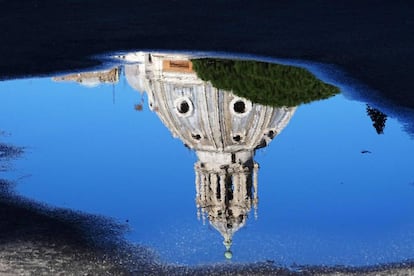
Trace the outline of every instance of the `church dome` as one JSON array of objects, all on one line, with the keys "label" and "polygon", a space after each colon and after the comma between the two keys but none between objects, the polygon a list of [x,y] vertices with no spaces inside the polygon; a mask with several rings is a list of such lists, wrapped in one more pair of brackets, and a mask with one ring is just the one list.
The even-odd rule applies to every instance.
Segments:
[{"label": "church dome", "polygon": [[234,233],[244,226],[251,208],[257,209],[258,198],[257,193],[257,176],[259,165],[253,161],[255,149],[267,146],[273,138],[279,134],[288,123],[295,111],[296,107],[283,107],[277,108],[253,103],[247,99],[237,96],[230,92],[215,88],[211,83],[201,80],[193,70],[189,56],[181,55],[146,53],[135,53],[134,58],[140,61],[138,65],[127,65],[125,71],[128,82],[139,91],[147,92],[150,109],[156,113],[166,127],[171,131],[173,136],[180,139],[188,147],[196,151],[198,159],[194,166],[196,177],[196,203],[199,216],[207,217],[210,223],[223,237],[223,243],[226,248],[225,257],[229,260],[232,256],[230,249]]},{"label": "church dome", "polygon": [[227,91],[217,89],[209,82],[202,81],[192,69],[188,56],[182,55],[154,54],[141,53],[141,63],[137,65],[127,65],[125,70],[128,83],[139,91],[145,90],[148,96],[150,108],[155,111],[162,121],[171,131],[174,137],[178,137],[189,147],[197,151],[202,151],[223,153],[253,150],[267,145],[286,125],[295,111],[295,107],[285,107],[277,108],[255,104],[247,99],[239,97]]}]

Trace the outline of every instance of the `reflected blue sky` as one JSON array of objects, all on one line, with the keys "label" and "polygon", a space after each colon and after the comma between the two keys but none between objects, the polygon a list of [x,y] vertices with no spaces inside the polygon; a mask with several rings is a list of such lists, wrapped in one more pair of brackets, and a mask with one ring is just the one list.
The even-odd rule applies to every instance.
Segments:
[{"label": "reflected blue sky", "polygon": [[[90,88],[74,83],[54,82],[49,77],[0,82],[0,128],[12,135],[0,139],[27,148],[24,157],[14,162],[14,170],[6,174],[9,178],[18,179],[17,193],[52,206],[68,208],[111,217],[130,226],[128,237],[131,241],[151,246],[165,261],[189,264],[224,262],[222,239],[219,233],[209,225],[197,220],[195,203],[194,164],[197,159],[195,153],[185,147],[179,139],[174,139],[155,113],[149,110],[147,98],[129,86],[122,74],[119,83]],[[414,176],[410,167],[414,160],[414,143],[395,119],[388,118],[383,135],[377,135],[367,114],[365,103],[348,100],[340,94],[330,99],[300,106],[282,133],[275,138],[269,146],[256,152],[255,160],[260,164],[259,179],[259,208],[257,221],[251,214],[245,226],[233,238],[233,262],[245,262],[271,260],[284,265],[299,264],[327,264],[360,265],[393,262],[414,257]],[[145,101],[143,112],[135,111],[134,105],[141,102],[143,96]],[[372,153],[361,154],[364,149]]]}]

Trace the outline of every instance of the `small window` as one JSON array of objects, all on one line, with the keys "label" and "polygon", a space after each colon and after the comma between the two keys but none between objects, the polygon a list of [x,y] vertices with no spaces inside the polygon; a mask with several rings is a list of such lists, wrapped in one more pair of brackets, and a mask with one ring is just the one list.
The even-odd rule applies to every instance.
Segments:
[{"label": "small window", "polygon": [[185,117],[190,116],[193,112],[193,105],[191,101],[188,97],[181,97],[177,99],[176,98],[174,105],[176,111],[180,116],[184,116]]},{"label": "small window", "polygon": [[188,103],[186,101],[182,101],[177,108],[179,113],[184,114],[188,112],[190,108]]},{"label": "small window", "polygon": [[275,129],[272,129],[268,130],[266,133],[265,131],[265,135],[269,137],[271,139],[272,139],[277,135],[277,131]]},{"label": "small window", "polygon": [[244,102],[240,100],[234,103],[233,108],[236,113],[242,114],[246,112],[246,106]]},{"label": "small window", "polygon": [[233,140],[236,142],[240,142],[242,139],[240,135],[235,135],[234,137],[233,135]]},{"label": "small window", "polygon": [[201,141],[201,137],[202,138],[200,134],[191,134],[192,138],[199,141],[200,139]]},{"label": "small window", "polygon": [[236,116],[241,117],[248,115],[252,108],[252,103],[246,99],[235,97],[230,103],[229,108],[231,113]]}]

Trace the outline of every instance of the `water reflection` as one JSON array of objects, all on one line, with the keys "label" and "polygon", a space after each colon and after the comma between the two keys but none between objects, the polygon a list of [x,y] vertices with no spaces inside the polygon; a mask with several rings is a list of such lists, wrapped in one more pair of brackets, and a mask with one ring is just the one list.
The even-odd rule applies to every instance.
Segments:
[{"label": "water reflection", "polygon": [[283,129],[289,122],[297,107],[272,107],[254,103],[248,99],[237,96],[229,91],[217,88],[209,81],[202,80],[193,68],[193,63],[188,56],[182,55],[142,53],[134,53],[125,58],[139,62],[139,64],[125,65],[125,72],[128,83],[138,91],[143,91],[147,92],[150,109],[155,112],[174,137],[178,138],[189,148],[195,151],[199,160],[194,164],[195,174],[197,216],[205,222],[206,216],[210,223],[222,236],[226,250],[224,255],[228,259],[232,258],[231,248],[233,235],[245,225],[252,207],[257,218],[258,192],[258,172],[259,166],[254,160],[255,150],[267,146]]},{"label": "water reflection", "polygon": [[[147,94],[149,107],[158,116],[174,137],[179,138],[185,146],[195,151],[198,159],[194,166],[195,176],[197,216],[205,223],[206,218],[213,227],[222,235],[225,248],[224,256],[228,259],[232,258],[231,248],[233,235],[246,224],[250,212],[252,208],[257,219],[258,195],[258,175],[259,165],[254,160],[255,151],[268,145],[288,124],[296,109],[296,105],[330,97],[339,91],[336,87],[323,83],[306,70],[296,67],[252,61],[213,59],[191,59],[190,55],[138,52],[126,54],[123,59],[131,63],[125,65],[125,75],[129,85],[139,92]],[[74,81],[88,86],[118,81],[119,68],[109,70],[71,75],[54,78],[55,81]],[[143,107],[141,103],[135,105],[136,110],[141,111]]]},{"label": "water reflection", "polygon": [[[27,120],[36,127],[44,121],[43,133],[34,144],[39,155],[46,154],[44,158],[32,157],[26,159],[47,167],[55,160],[53,170],[43,170],[47,177],[21,187],[24,195],[51,204],[112,216],[131,225],[134,230],[131,241],[154,247],[166,261],[190,264],[212,262],[228,258],[235,252],[233,260],[246,262],[270,259],[282,264],[370,264],[399,260],[412,255],[409,232],[412,228],[408,218],[412,209],[410,190],[405,186],[412,177],[403,166],[410,163],[399,154],[404,145],[392,142],[393,148],[383,154],[381,143],[399,133],[395,122],[380,111],[364,104],[344,102],[342,95],[326,101],[296,108],[300,104],[337,94],[337,88],[321,83],[312,78],[296,76],[299,71],[252,61],[225,61],[215,58],[196,60],[191,56],[180,54],[142,53],[125,54],[125,64],[114,69],[56,77],[47,93],[8,94],[18,103],[25,97],[23,104],[30,101],[49,102],[43,108],[60,107],[51,111],[35,110],[31,113],[14,103],[15,115],[47,114],[47,120]],[[278,96],[257,98],[241,89],[256,83],[265,91]],[[296,101],[290,101],[289,96],[282,92],[291,89],[301,90],[308,81],[321,88],[294,95]],[[63,81],[75,81],[90,88],[104,83],[98,91],[71,84],[55,83]],[[196,154],[185,160],[180,141]],[[276,136],[279,140],[267,149],[268,157],[257,153],[257,149],[267,147]],[[288,80],[277,82],[271,80],[281,72]],[[260,220],[252,220],[258,212],[259,183],[260,187]],[[63,126],[51,135],[50,125]],[[33,140],[16,141],[12,143],[26,145]],[[179,140],[169,139],[167,128]],[[57,116],[56,123],[50,123],[50,114]],[[17,120],[6,128],[12,130],[12,125],[24,125]],[[200,222],[205,222],[215,230],[211,231]],[[405,227],[400,234],[396,230],[401,224]],[[67,88],[67,93],[55,93],[62,88]],[[270,66],[272,73],[262,72]],[[397,197],[399,203],[389,206]],[[39,175],[43,171],[30,168]],[[242,77],[243,81],[236,81],[235,77]],[[193,216],[197,212],[200,223]],[[219,74],[212,74],[217,67]],[[384,253],[372,253],[384,249]],[[399,166],[390,163],[399,161]],[[194,177],[191,171],[194,162]]]}]

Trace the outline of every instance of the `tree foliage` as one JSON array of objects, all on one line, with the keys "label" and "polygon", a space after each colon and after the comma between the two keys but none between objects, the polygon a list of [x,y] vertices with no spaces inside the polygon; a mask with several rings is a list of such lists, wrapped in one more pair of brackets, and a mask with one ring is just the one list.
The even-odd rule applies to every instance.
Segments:
[{"label": "tree foliage", "polygon": [[373,123],[373,126],[378,134],[383,134],[387,118],[387,115],[383,113],[379,110],[367,105],[366,110],[368,115],[371,119]]},{"label": "tree foliage", "polygon": [[339,89],[332,85],[322,82],[306,69],[297,67],[263,62],[244,60],[233,60],[206,58],[204,59],[193,59],[193,68],[201,79],[205,81],[210,81],[215,88],[231,91],[238,96],[246,98],[253,102],[265,105],[278,107],[285,106],[289,107],[311,102],[317,100],[325,99],[339,93]]}]

